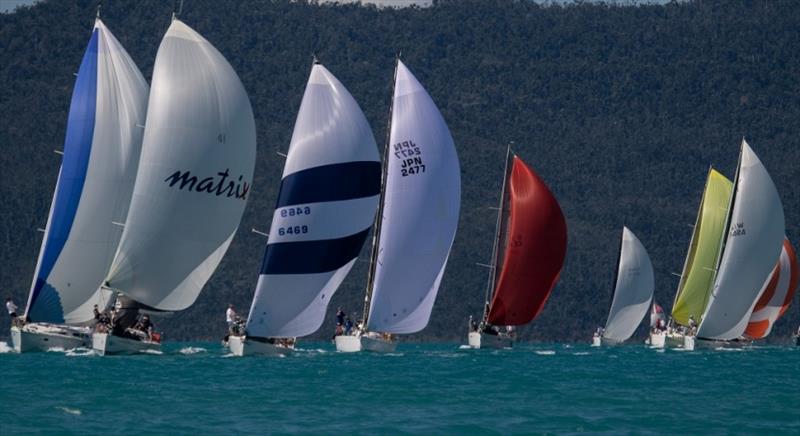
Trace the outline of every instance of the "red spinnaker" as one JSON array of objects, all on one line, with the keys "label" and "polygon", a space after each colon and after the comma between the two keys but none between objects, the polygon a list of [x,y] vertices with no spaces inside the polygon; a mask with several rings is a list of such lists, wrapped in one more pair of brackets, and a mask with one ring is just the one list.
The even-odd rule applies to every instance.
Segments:
[{"label": "red spinnaker", "polygon": [[555,198],[543,181],[518,157],[514,156],[508,189],[509,193],[510,210],[504,250],[503,261],[496,281],[494,294],[489,311],[488,322],[494,325],[522,325],[531,321],[540,313],[558,278],[565,258],[567,245],[567,228],[564,216]]},{"label": "red spinnaker", "polygon": [[744,334],[748,337],[754,339],[759,339],[768,335],[775,322],[785,313],[792,301],[800,279],[800,266],[797,261],[795,250],[788,239],[784,239],[783,248],[779,259],[767,283],[764,291],[755,306]]}]

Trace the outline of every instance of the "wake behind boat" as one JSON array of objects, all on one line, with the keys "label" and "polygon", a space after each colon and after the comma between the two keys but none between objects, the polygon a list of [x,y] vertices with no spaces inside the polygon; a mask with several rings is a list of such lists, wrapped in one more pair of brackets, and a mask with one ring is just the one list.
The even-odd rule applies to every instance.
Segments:
[{"label": "wake behind boat", "polygon": [[361,109],[345,87],[323,66],[314,60],[291,140],[260,274],[245,328],[230,332],[228,342],[231,352],[238,356],[253,354],[269,355],[284,354],[292,350],[295,338],[308,335],[318,330],[323,322],[328,303],[355,263],[369,232],[378,204],[380,177],[380,161],[373,134]]},{"label": "wake behind boat", "polygon": [[122,232],[117,223],[123,220],[128,211],[142,140],[141,126],[144,122],[148,87],[141,73],[119,42],[98,17],[76,78],[69,113],[61,168],[55,190],[25,313],[11,328],[12,347],[18,352],[43,351],[52,348],[68,349],[91,346],[91,331],[88,327],[95,317],[94,307],[105,308],[110,302],[110,294],[99,288],[110,266]]},{"label": "wake behind boat", "polygon": [[566,222],[556,199],[538,175],[513,153],[508,146],[500,206],[498,213],[490,272],[486,290],[485,308],[480,324],[473,323],[470,316],[468,344],[471,348],[507,348],[512,346],[515,338],[515,326],[527,324],[537,317],[543,308],[556,283],[565,259],[567,243],[567,231]]},{"label": "wake behind boat", "polygon": [[338,352],[372,351],[389,352],[396,350],[396,335],[419,332],[427,325],[455,236],[460,206],[460,169],[454,142],[445,121],[432,99],[407,67],[397,58],[389,128],[384,150],[384,165],[381,180],[381,195],[374,227],[372,249],[362,323],[348,335],[336,335],[335,340]]},{"label": "wake behind boat", "polygon": [[238,77],[228,62],[209,42],[175,17],[161,42],[155,61],[140,160],[132,198],[119,245],[104,285],[110,291],[116,293],[122,314],[115,311],[108,326],[100,324],[93,338],[93,348],[100,354],[129,353],[159,348],[160,334],[154,334],[148,315],[181,311],[192,305],[228,249],[242,217],[251,183],[255,159],[255,124],[248,97]]}]

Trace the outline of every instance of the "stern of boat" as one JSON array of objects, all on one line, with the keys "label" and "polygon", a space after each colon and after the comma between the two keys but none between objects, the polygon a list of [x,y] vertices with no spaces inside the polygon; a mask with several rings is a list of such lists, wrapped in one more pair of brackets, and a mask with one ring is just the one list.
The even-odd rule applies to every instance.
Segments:
[{"label": "stern of boat", "polygon": [[336,335],[334,340],[336,347],[337,352],[358,352],[362,351],[362,344],[360,336],[346,335]]}]

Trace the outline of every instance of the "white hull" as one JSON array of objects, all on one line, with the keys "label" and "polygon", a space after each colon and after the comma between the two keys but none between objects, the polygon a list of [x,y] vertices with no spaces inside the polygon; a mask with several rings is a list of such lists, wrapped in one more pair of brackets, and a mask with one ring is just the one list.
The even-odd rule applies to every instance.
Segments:
[{"label": "white hull", "polygon": [[335,343],[337,352],[358,352],[362,351],[361,339],[359,336],[345,335],[337,335],[334,339]]},{"label": "white hull", "polygon": [[682,348],[684,345],[684,335],[676,331],[670,331],[666,333],[665,345],[672,348]]},{"label": "white hull", "polygon": [[231,352],[235,356],[249,356],[253,355],[264,356],[281,356],[286,355],[294,351],[294,347],[253,340],[249,340],[244,336],[235,336],[231,335],[228,340],[228,346]]},{"label": "white hull", "polygon": [[19,353],[37,351],[47,351],[54,348],[58,348],[66,350],[82,347],[89,347],[91,342],[91,333],[88,328],[38,323],[28,323],[21,327],[15,326],[11,326],[11,334],[12,346],[15,351]]},{"label": "white hull", "polygon": [[658,332],[651,332],[650,334],[648,344],[653,348],[665,348],[666,344],[666,332],[662,331]]},{"label": "white hull", "polygon": [[689,335],[684,335],[683,338],[683,349],[689,351],[693,351],[695,348],[696,343],[695,338],[695,336]]},{"label": "white hull", "polygon": [[592,347],[600,347],[602,344],[602,340],[600,336],[595,335],[595,336],[592,337]]},{"label": "white hull", "polygon": [[361,342],[362,350],[381,353],[392,353],[396,351],[397,345],[396,340],[389,339],[385,339],[381,337],[369,335],[361,336]]},{"label": "white hull", "polygon": [[476,332],[469,332],[468,337],[468,342],[470,347],[475,349],[486,348],[497,349],[512,348],[514,341],[512,337],[505,335],[493,335]]},{"label": "white hull", "polygon": [[161,344],[156,342],[128,338],[117,336],[107,333],[96,333],[92,334],[92,347],[98,355],[136,354],[141,352],[153,350],[155,351],[160,350]]}]

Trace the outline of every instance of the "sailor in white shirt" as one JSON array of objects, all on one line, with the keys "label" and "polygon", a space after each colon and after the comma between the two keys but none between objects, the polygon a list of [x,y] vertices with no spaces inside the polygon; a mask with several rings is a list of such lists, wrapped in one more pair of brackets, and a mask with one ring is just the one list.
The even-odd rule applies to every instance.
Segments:
[{"label": "sailor in white shirt", "polygon": [[18,308],[14,303],[10,297],[6,297],[6,308],[11,318],[13,319],[17,317],[17,313],[16,312]]}]

